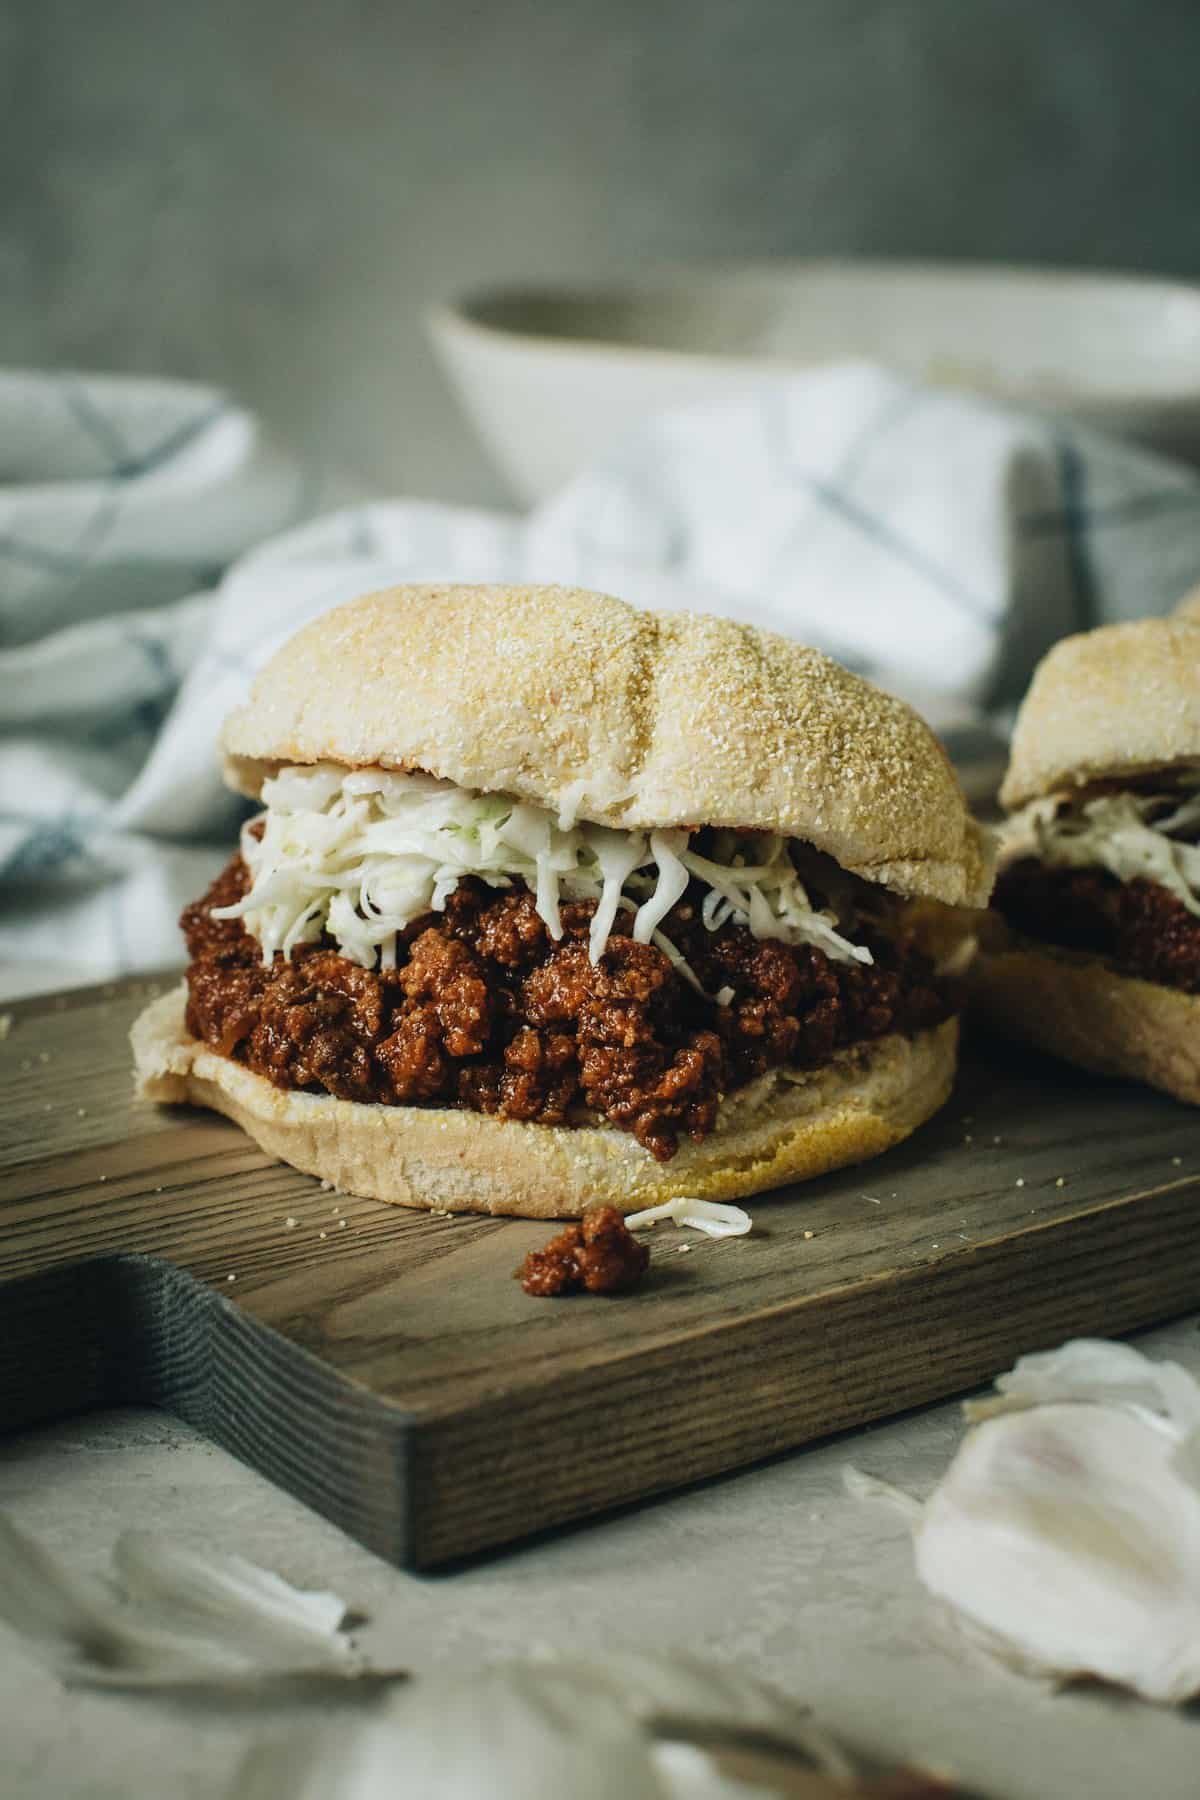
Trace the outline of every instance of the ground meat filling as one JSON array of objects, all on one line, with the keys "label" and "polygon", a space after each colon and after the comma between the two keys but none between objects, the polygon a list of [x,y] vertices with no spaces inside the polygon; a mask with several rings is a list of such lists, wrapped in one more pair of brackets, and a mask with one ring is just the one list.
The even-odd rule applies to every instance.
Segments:
[{"label": "ground meat filling", "polygon": [[239,921],[215,921],[210,912],[243,896],[249,879],[239,856],[181,919],[189,950],[187,1025],[193,1035],[283,1087],[326,1092],[355,1101],[459,1106],[511,1119],[557,1124],[600,1118],[630,1133],[660,1161],[672,1157],[682,1135],[700,1142],[714,1126],[719,1097],[774,1066],[819,1067],[843,1047],[892,1032],[915,1033],[950,1017],[961,997],[916,949],[863,930],[875,964],[835,963],[815,949],[759,940],[737,925],[709,934],[688,894],[663,923],[710,993],[730,987],[733,1001],[723,1008],[695,993],[657,948],[632,941],[628,917],[620,918],[597,967],[587,959],[591,902],[562,905],[563,938],[554,942],[523,887],[498,892],[470,879],[460,884],[442,912],[414,922],[401,937],[395,970],[364,970],[321,943],[263,967],[260,947]]},{"label": "ground meat filling", "polygon": [[594,1293],[610,1294],[628,1291],[640,1282],[650,1263],[650,1249],[629,1231],[619,1210],[610,1204],[588,1208],[580,1223],[566,1226],[540,1250],[530,1250],[514,1274],[528,1294],[535,1297],[555,1297],[584,1290]]},{"label": "ground meat filling", "polygon": [[1009,864],[999,876],[992,903],[1014,930],[1028,937],[1101,956],[1121,972],[1189,993],[1200,993],[1200,922],[1175,895],[1156,883],[1142,878],[1123,882],[1106,870],[1095,868],[1052,868],[1029,856]]}]

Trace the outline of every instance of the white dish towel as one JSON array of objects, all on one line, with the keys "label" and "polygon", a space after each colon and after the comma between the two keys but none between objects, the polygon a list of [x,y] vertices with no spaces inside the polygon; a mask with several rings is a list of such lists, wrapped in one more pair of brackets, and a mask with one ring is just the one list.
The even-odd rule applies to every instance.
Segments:
[{"label": "white dish towel", "polygon": [[650,607],[696,606],[766,625],[818,645],[918,705],[965,755],[976,727],[1009,716],[1038,657],[1057,636],[1102,621],[1167,611],[1200,576],[1200,475],[1129,446],[855,364],[790,376],[752,405],[661,416],[527,518],[409,500],[363,500],[313,478],[271,443],[256,420],[223,395],[187,384],[0,372],[0,961],[8,994],[179,962],[178,909],[205,886],[232,848],[240,808],[215,775],[213,736],[263,660],[297,626],[345,598],[401,580],[545,580],[599,587]]}]

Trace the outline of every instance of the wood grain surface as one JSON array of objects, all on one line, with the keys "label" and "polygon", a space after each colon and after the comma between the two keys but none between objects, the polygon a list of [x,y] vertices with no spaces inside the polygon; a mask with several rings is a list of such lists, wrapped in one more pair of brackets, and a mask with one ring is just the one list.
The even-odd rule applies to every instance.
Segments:
[{"label": "wood grain surface", "polygon": [[1200,1304],[1200,1136],[1196,1114],[1146,1090],[1101,1082],[1020,1053],[972,1051],[950,1107],[906,1145],[876,1162],[751,1204],[753,1234],[718,1243],[662,1225],[653,1232],[651,1277],[636,1295],[530,1300],[510,1277],[522,1254],[549,1234],[545,1224],[421,1214],[337,1194],[263,1156],[235,1127],[207,1113],[133,1103],[126,1030],[157,984],[137,981],[16,1003],[0,1053],[0,1425],[12,1427],[103,1404],[152,1404],[171,1408],[394,1562],[428,1567],[687,1482],[978,1384],[1027,1351],[1078,1333],[1120,1333]]}]

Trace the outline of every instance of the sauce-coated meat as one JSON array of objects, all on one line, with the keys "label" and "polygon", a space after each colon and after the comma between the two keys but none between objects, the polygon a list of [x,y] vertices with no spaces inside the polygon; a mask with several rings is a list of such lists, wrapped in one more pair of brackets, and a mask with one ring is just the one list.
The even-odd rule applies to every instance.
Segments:
[{"label": "sauce-coated meat", "polygon": [[629,1231],[619,1210],[610,1204],[587,1208],[580,1223],[568,1225],[539,1250],[529,1251],[515,1273],[526,1293],[536,1297],[556,1297],[581,1290],[605,1294],[627,1291],[639,1283],[649,1265],[650,1249]]},{"label": "sauce-coated meat", "polygon": [[1146,878],[1123,883],[1105,870],[1094,868],[1051,868],[1034,858],[1022,858],[1007,866],[999,876],[992,903],[1014,930],[1028,937],[1102,956],[1124,973],[1189,993],[1200,993],[1200,920],[1171,892]]},{"label": "sauce-coated meat", "polygon": [[694,992],[658,948],[632,940],[627,913],[620,916],[598,965],[589,962],[587,939],[594,904],[575,901],[562,906],[563,937],[553,941],[524,888],[498,892],[467,880],[449,897],[445,911],[414,922],[402,936],[394,970],[361,970],[324,941],[264,967],[259,946],[238,921],[213,921],[211,911],[243,896],[248,881],[245,866],[236,857],[204,896],[181,917],[190,955],[188,1025],[194,1035],[283,1087],[328,1092],[351,1100],[464,1107],[508,1119],[555,1124],[601,1119],[630,1133],[660,1161],[672,1157],[683,1135],[700,1142],[713,1128],[720,1096],[775,1066],[819,1067],[844,1046],[893,1032],[913,1032],[937,1023],[955,1010],[957,996],[919,952],[863,931],[876,957],[872,965],[832,962],[819,950],[757,939],[738,925],[707,932],[687,894],[662,924],[711,993],[730,988],[732,1000],[722,1007]]}]

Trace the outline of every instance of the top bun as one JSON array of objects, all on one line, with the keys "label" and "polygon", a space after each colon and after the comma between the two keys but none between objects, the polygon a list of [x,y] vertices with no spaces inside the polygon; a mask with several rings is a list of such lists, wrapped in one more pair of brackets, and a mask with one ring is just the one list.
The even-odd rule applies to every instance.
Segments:
[{"label": "top bun", "polygon": [[318,762],[421,770],[476,790],[507,792],[554,810],[566,801],[579,819],[621,828],[718,825],[775,831],[807,841],[856,874],[905,894],[982,906],[991,887],[990,858],[943,750],[917,714],[815,650],[731,620],[694,613],[651,615],[613,598],[574,588],[409,585],[366,596],[320,617],[290,640],[260,672],[247,702],[224,725],[221,742],[229,784],[252,797],[281,765]]},{"label": "top bun", "polygon": [[1059,641],[1040,662],[1015,724],[1009,768],[1000,792],[1001,803],[1010,810],[1040,796],[1103,779],[1128,777],[1200,762],[1200,632],[1185,618],[1143,620],[1107,626]]}]

